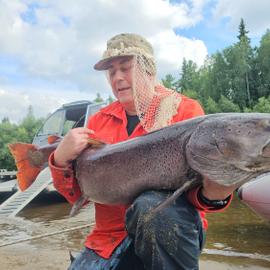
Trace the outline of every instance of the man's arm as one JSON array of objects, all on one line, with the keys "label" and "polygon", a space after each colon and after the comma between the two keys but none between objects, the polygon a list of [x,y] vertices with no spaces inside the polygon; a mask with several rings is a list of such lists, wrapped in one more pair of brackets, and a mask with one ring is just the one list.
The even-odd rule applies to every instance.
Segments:
[{"label": "man's arm", "polygon": [[86,128],[76,128],[69,131],[65,136],[49,159],[49,166],[51,170],[54,185],[58,192],[61,194],[72,204],[80,197],[81,193],[79,186],[72,167],[72,161],[76,159],[81,152],[87,147],[88,143],[89,136],[94,133],[93,130]]},{"label": "man's arm", "polygon": [[49,167],[51,171],[54,186],[59,193],[66,198],[69,203],[74,204],[81,195],[81,192],[76,178],[75,178],[71,163],[69,166],[62,168],[64,167],[59,167],[55,165],[54,157],[54,153],[52,153],[49,158]]}]

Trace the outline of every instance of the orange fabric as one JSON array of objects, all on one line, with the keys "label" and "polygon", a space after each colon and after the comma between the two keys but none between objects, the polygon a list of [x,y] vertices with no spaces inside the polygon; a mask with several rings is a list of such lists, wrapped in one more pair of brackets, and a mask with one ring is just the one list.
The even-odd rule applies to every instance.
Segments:
[{"label": "orange fabric", "polygon": [[[126,237],[127,233],[125,229],[125,213],[128,206],[114,206],[95,203],[95,215],[96,224],[93,230],[88,236],[85,243],[85,246],[93,249],[96,253],[105,258],[109,258],[112,253],[122,240]],[[139,123],[130,136],[129,137],[126,129],[127,121],[125,112],[121,104],[117,101],[116,101],[103,109],[89,119],[88,126],[91,129],[95,131],[95,137],[100,139],[108,143],[116,143],[145,134],[146,132]],[[80,191],[76,180],[73,176],[72,168],[65,168],[63,169],[53,166],[53,155],[51,155],[49,163],[52,173],[54,184],[56,188],[61,194],[65,196],[70,203],[74,203],[80,196]],[[178,110],[178,114],[173,117],[173,123],[204,114],[204,113],[199,103],[182,95],[182,101]],[[205,214],[202,210],[206,207],[198,205],[196,192],[192,191],[188,197],[191,202],[195,204],[200,210],[204,228],[207,229],[207,222],[205,218]]]},{"label": "orange fabric", "polygon": [[[193,205],[199,210],[206,212],[212,212],[210,213],[216,212],[220,212],[220,209],[209,208],[205,205],[201,203],[198,199],[197,195],[199,190],[201,187],[199,186],[193,189],[188,192],[187,196],[190,201],[192,201]],[[222,209],[222,211],[226,209],[230,204],[232,200],[233,196],[230,196],[228,204],[225,205]]]}]

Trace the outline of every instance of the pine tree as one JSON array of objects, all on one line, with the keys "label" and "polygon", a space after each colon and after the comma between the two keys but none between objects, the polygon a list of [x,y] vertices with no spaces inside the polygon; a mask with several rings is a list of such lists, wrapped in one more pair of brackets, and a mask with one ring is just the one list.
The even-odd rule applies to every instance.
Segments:
[{"label": "pine tree", "polygon": [[[238,74],[237,91],[239,91],[239,96],[242,101],[240,106],[243,108],[246,105],[251,106],[252,102],[251,92],[250,88],[251,84],[251,74],[252,72],[251,67],[254,56],[253,54],[253,50],[250,43],[250,39],[247,35],[249,31],[246,30],[245,21],[241,18],[239,29],[239,35],[237,36],[239,40],[235,47],[235,51],[236,55],[235,56],[236,62],[235,71],[238,70]],[[245,90],[245,93],[242,91]]]},{"label": "pine tree", "polygon": [[244,21],[242,17],[240,23],[238,30],[239,28],[239,35],[236,37],[240,40],[238,41],[244,40],[248,42],[249,44],[250,42],[250,38],[246,35],[250,32],[246,30],[245,22]]},{"label": "pine tree", "polygon": [[198,78],[197,67],[196,63],[190,60],[188,61],[184,58],[182,66],[182,70],[180,75],[181,77],[180,79],[176,84],[179,91],[182,92],[189,90],[193,90],[197,91],[198,89]]},{"label": "pine tree", "polygon": [[97,103],[100,103],[104,101],[99,92],[98,94],[97,92],[96,97],[93,101]]},{"label": "pine tree", "polygon": [[171,74],[167,74],[165,77],[165,79],[162,79],[162,84],[167,88],[172,89],[176,89],[176,84],[175,79]]},{"label": "pine tree", "polygon": [[256,62],[257,70],[256,70],[258,89],[258,96],[261,97],[263,96],[267,98],[270,94],[270,30],[268,29],[261,39],[259,48],[257,50],[257,55]]}]

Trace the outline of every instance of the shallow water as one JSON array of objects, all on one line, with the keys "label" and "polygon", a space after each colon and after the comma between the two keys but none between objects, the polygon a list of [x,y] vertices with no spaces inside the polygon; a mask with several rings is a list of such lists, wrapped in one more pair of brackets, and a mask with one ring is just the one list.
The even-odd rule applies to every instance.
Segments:
[{"label": "shallow water", "polygon": [[[257,216],[248,208],[235,197],[233,203],[225,212],[221,213],[208,214],[209,226],[207,234],[207,242],[201,259],[205,261],[209,260],[224,263],[229,267],[230,265],[237,266],[242,269],[251,265],[255,267],[265,267],[262,269],[270,269],[270,224]],[[66,250],[81,250],[84,240],[92,226],[62,233],[63,230],[69,229],[88,224],[93,224],[94,220],[94,212],[92,204],[83,210],[75,217],[69,218],[70,205],[64,201],[50,196],[35,201],[29,205],[15,218],[8,218],[0,220],[0,247],[7,244],[18,245],[16,242],[38,236],[46,236],[38,239],[23,242],[24,246],[36,249],[40,248],[45,244],[50,245],[54,248],[62,248]]]},{"label": "shallow water", "polygon": [[247,207],[235,196],[231,206],[225,211],[221,213],[208,214],[209,228],[207,234],[207,242],[201,259],[209,259],[226,262],[230,264],[263,266],[270,269],[270,223],[267,222],[259,217]]}]

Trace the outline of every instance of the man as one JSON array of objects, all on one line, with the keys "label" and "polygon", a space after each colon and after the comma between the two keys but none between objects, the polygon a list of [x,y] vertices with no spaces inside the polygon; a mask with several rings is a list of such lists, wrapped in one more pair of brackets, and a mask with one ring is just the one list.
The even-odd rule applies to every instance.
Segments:
[{"label": "man", "polygon": [[[140,195],[131,206],[115,206],[95,203],[96,223],[95,227],[86,239],[85,248],[70,266],[69,270],[85,269],[198,269],[198,261],[204,240],[204,232],[207,227],[205,212],[213,212],[222,210],[230,204],[233,188],[223,188],[204,179],[204,186],[193,189],[179,197],[175,203],[154,215],[146,216],[149,211],[169,196],[171,192],[159,191],[147,191]],[[120,34],[109,40],[102,59],[93,67],[97,70],[105,70],[117,101],[109,105],[90,118],[87,128],[79,128],[71,130],[64,138],[50,158],[50,164],[55,186],[61,194],[65,196],[70,203],[74,203],[79,197],[81,193],[70,163],[87,147],[89,137],[93,136],[109,143],[115,143],[129,139],[183,120],[203,114],[203,110],[197,102],[156,83],[156,67],[151,44],[141,36],[134,34]]]}]

